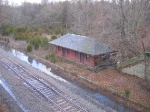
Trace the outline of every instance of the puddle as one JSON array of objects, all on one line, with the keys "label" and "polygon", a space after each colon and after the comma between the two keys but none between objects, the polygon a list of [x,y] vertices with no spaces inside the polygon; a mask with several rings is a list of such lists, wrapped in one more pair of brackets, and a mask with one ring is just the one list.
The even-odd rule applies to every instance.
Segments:
[{"label": "puddle", "polygon": [[12,95],[11,96],[14,100],[15,101],[16,101],[18,105],[22,110],[24,112],[30,112],[30,111],[25,109],[22,104],[18,101],[13,93],[9,88],[7,85],[6,83],[5,85],[5,80],[4,79],[0,79],[0,85],[10,94],[8,95]]},{"label": "puddle", "polygon": [[52,77],[56,79],[67,83],[67,81],[60,77],[56,75],[55,75],[51,72],[51,68],[50,68],[43,64],[30,57],[23,53],[21,53],[21,52],[14,49],[12,49],[9,51],[8,52],[21,60],[27,63],[36,68],[40,70],[48,75],[50,75]]},{"label": "puddle", "polygon": [[119,103],[111,98],[99,93],[96,94],[92,96],[100,102],[108,106],[109,107],[110,107],[115,110],[119,112],[137,112],[137,111],[126,106],[120,103]]},{"label": "puddle", "polygon": [[18,51],[14,49],[9,48],[8,46],[2,43],[0,43],[0,47],[4,49],[6,51],[13,55],[19,59],[25,62],[38,69],[56,79],[64,82],[70,84],[68,85],[73,85],[73,87],[82,90],[84,94],[92,96],[92,97],[103,104],[108,106],[113,109],[120,112],[137,112],[137,111],[117,102],[111,98],[104,95],[93,90],[78,84],[73,84],[70,80],[66,78],[66,80],[63,76],[63,78],[58,75],[60,74],[54,71],[50,69],[52,68],[50,68],[34,59],[30,57],[25,54]]}]

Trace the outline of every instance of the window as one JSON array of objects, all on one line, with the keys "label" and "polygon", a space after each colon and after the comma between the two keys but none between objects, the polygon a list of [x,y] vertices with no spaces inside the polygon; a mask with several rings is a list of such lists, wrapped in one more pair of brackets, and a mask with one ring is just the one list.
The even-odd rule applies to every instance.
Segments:
[{"label": "window", "polygon": [[90,55],[86,55],[86,60],[89,61],[90,59]]},{"label": "window", "polygon": [[61,51],[61,47],[58,46],[58,51]]},{"label": "window", "polygon": [[67,50],[67,54],[70,54],[70,50],[68,48]]}]

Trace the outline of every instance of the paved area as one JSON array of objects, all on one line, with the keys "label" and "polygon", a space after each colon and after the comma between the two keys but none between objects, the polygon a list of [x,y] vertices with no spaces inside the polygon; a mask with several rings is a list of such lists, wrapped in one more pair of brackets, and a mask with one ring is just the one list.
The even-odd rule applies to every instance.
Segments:
[{"label": "paved area", "polygon": [[[122,68],[122,72],[125,73],[137,76],[137,77],[144,78],[145,77],[144,73],[145,75],[145,71],[143,70],[145,70],[145,66],[144,63],[140,63],[138,64],[137,64],[133,66],[124,68],[123,70]],[[150,80],[150,75],[147,75],[149,80]],[[149,66],[149,68],[150,68],[150,67]],[[148,69],[147,68],[147,70],[148,70]]]}]

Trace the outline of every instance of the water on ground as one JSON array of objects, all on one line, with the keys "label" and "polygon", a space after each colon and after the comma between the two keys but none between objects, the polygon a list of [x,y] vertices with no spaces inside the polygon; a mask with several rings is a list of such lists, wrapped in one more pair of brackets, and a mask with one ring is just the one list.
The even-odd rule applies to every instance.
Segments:
[{"label": "water on ground", "polygon": [[[108,106],[109,107],[119,112],[136,112],[136,110],[130,108],[124,105],[119,103],[113,99],[107,96],[93,90],[78,84],[79,85],[73,84],[75,83],[69,82],[69,80],[67,78],[61,77],[58,73],[53,70],[51,70],[51,68],[41,63],[27,55],[21,52],[14,49],[9,48],[6,44],[2,43],[0,43],[0,47],[4,49],[7,52],[13,55],[19,59],[23,61],[40,70],[48,75],[49,75],[54,78],[60,81],[63,81],[64,83],[68,83],[72,85],[73,87],[78,89],[84,93],[82,94],[84,94],[88,95],[92,97],[101,103]],[[4,87],[5,89],[5,86]]]}]

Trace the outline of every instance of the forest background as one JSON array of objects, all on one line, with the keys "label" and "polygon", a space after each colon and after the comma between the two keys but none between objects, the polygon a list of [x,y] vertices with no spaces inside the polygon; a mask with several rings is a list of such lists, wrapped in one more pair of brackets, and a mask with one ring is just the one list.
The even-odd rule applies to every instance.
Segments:
[{"label": "forest background", "polygon": [[[60,2],[50,2],[47,0],[41,0],[41,3],[36,3],[24,2],[20,5],[16,5],[11,2],[11,6],[7,0],[0,0],[0,24],[1,30],[9,24],[15,27],[24,27],[25,30],[29,30],[25,33],[34,32],[39,32],[39,34],[44,33],[52,35],[62,35],[66,33],[73,33],[91,37],[99,39],[103,42],[108,43],[113,50],[119,51],[117,59],[122,61],[133,57],[141,55],[145,49],[150,49],[149,46],[150,40],[148,34],[150,27],[150,0],[110,0],[112,1],[106,0],[72,0],[68,1],[68,0]],[[15,35],[15,32],[18,32],[18,30],[12,33]]]}]

